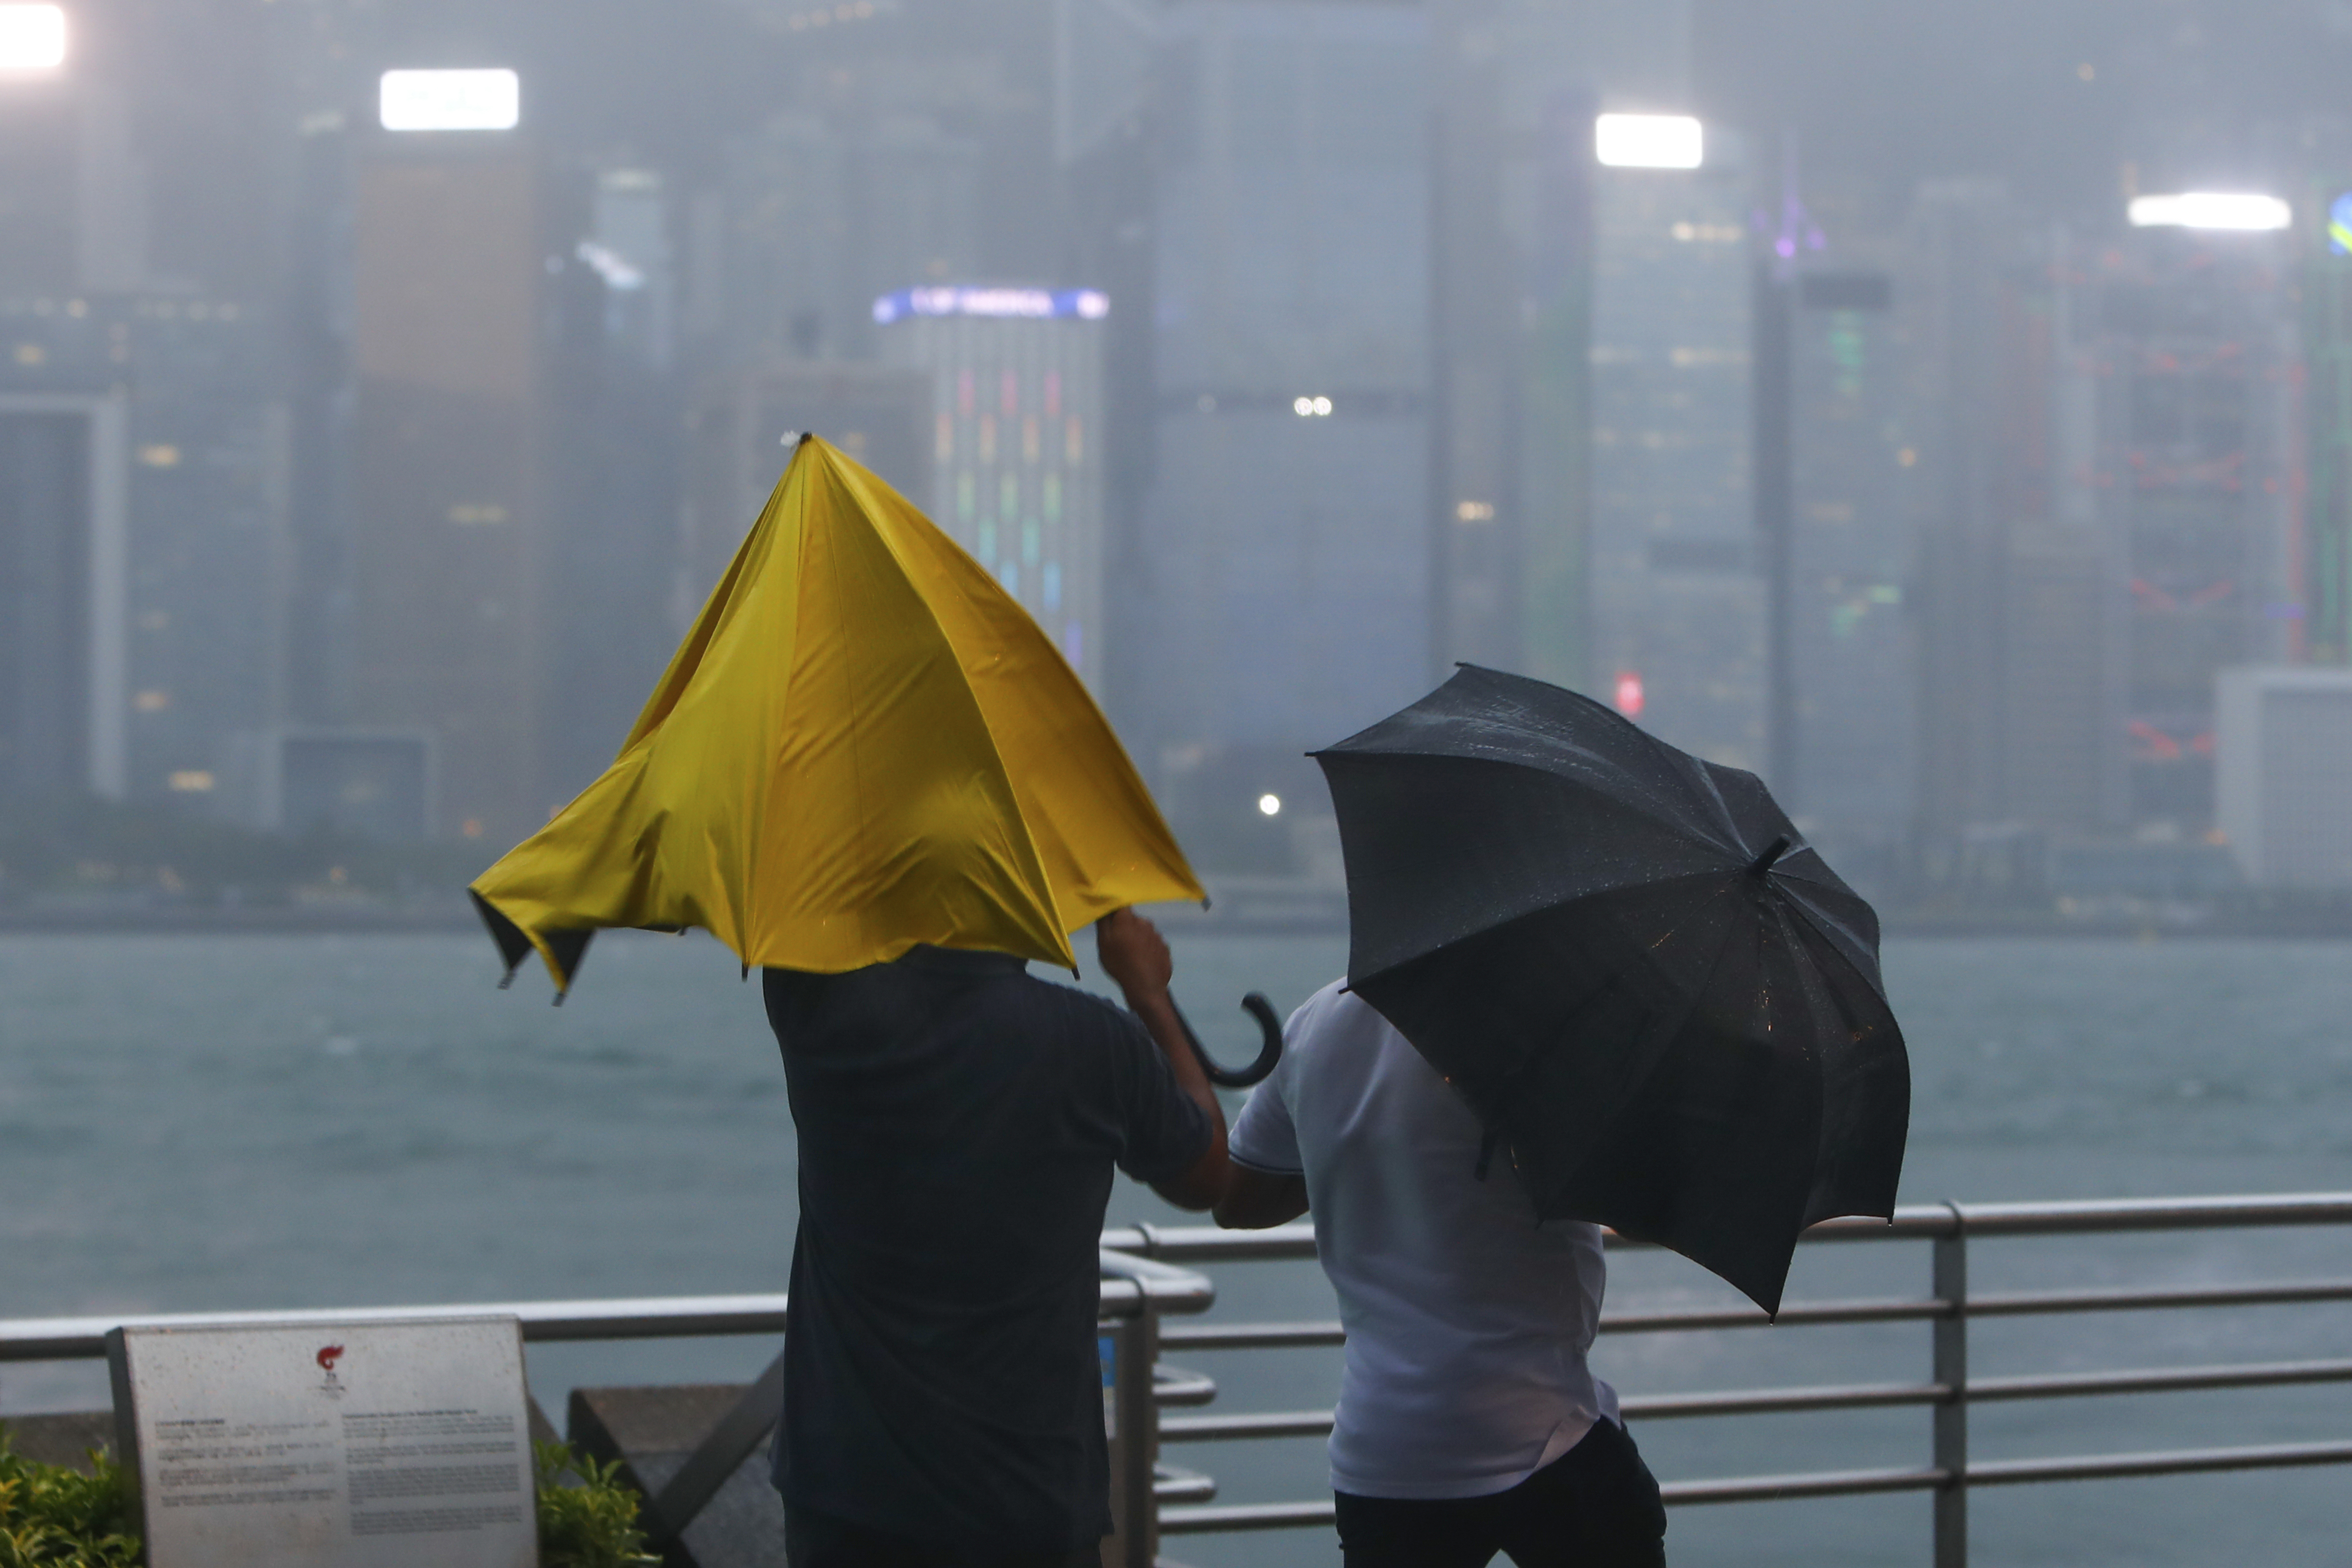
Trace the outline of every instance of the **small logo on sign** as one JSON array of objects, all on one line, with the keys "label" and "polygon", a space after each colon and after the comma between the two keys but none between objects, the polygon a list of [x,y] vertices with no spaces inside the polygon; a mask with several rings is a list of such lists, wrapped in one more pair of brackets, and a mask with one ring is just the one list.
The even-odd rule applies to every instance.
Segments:
[{"label": "small logo on sign", "polygon": [[323,1386],[324,1392],[339,1396],[343,1390],[339,1382],[335,1370],[335,1363],[344,1354],[344,1347],[338,1343],[320,1347],[316,1353],[315,1360],[325,1374]]}]

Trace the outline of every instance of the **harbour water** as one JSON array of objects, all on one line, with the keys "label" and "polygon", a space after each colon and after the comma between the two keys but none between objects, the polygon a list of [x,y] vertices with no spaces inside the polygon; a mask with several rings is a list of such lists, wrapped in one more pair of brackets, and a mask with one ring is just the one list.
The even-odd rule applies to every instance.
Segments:
[{"label": "harbour water", "polygon": [[[0,936],[0,1317],[782,1289],[793,1232],[793,1137],[772,1039],[731,957],[704,938],[600,938],[569,1005],[550,1009],[544,976],[527,972],[502,995],[487,941],[457,933],[389,936]],[[2352,946],[2322,942],[1952,940],[1891,942],[1886,969],[1915,1063],[1915,1116],[1905,1198],[2024,1199],[2352,1189]],[[1974,1562],[1984,1563],[2352,1563],[2352,1481],[2342,1468],[2012,1489],[1978,1495]],[[1981,1374],[2352,1355],[2352,1308],[2325,1306],[1994,1321],[1975,1330],[1972,1370]],[[1978,1458],[2352,1437],[2342,1386],[1990,1406],[1974,1418]],[[1903,1325],[1603,1340],[1596,1363],[1627,1393],[1925,1377],[1927,1331]],[[1971,1256],[1972,1288],[2332,1276],[2352,1272],[2352,1235],[2316,1231],[1981,1244]],[[1678,1565],[1924,1563],[1927,1503],[1904,1497],[1678,1510],[1670,1541]],[[1925,1413],[1898,1411],[1647,1424],[1636,1435],[1665,1479],[1925,1462]],[[1342,967],[1339,937],[1179,938],[1179,997],[1225,1058],[1249,1051],[1239,993],[1262,988],[1286,1008]],[[703,1344],[541,1347],[531,1355],[533,1386],[552,1408],[576,1383],[749,1377],[772,1346],[720,1341]],[[1219,1475],[1224,1501],[1312,1497],[1324,1489],[1318,1442],[1171,1448],[1170,1459]],[[1221,1381],[1221,1411],[1328,1405],[1337,1352],[1186,1358]],[[1895,1244],[1801,1252],[1790,1299],[1924,1289],[1925,1249]],[[1328,1317],[1328,1295],[1311,1265],[1219,1267],[1221,1319]],[[1336,1563],[1328,1531],[1171,1541],[1171,1555],[1199,1565]],[[1630,1253],[1612,1265],[1612,1304],[1698,1304],[1727,1293],[1678,1258]],[[103,1405],[98,1368],[0,1365],[0,1413]],[[1121,1184],[1112,1220],[1176,1219],[1142,1189]]]}]

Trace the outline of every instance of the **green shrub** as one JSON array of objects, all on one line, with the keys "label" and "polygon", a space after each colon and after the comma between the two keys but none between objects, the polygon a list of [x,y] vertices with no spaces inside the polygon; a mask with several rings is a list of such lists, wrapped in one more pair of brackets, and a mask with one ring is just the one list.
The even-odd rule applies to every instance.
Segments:
[{"label": "green shrub", "polygon": [[35,1462],[15,1453],[5,1426],[0,1426],[0,1568],[137,1568],[143,1559],[127,1489],[121,1471],[102,1451],[92,1451],[92,1473]]},{"label": "green shrub", "polygon": [[599,1466],[593,1459],[579,1456],[562,1443],[536,1443],[540,1553],[542,1568],[635,1568],[660,1561],[646,1551],[647,1540],[638,1527],[639,1494],[617,1479],[618,1463]]},{"label": "green shrub", "polygon": [[[143,1557],[126,1480],[104,1450],[91,1451],[91,1473],[30,1461],[14,1451],[5,1425],[0,1425],[0,1568],[141,1568]],[[638,1525],[639,1495],[617,1479],[618,1464],[600,1466],[560,1443],[535,1444],[538,1521],[541,1568],[641,1568],[656,1563]]]}]

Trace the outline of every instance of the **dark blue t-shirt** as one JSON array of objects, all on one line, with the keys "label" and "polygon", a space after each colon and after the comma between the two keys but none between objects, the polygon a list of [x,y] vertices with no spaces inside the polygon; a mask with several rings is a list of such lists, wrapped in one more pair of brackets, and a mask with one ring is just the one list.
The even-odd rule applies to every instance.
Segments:
[{"label": "dark blue t-shirt", "polygon": [[1212,1131],[1137,1019],[1094,996],[1034,978],[1012,956],[919,948],[897,962],[835,975],[766,970],[764,1000],[783,1056],[799,1144],[800,1224],[792,1274],[783,1421],[775,1447],[775,1479],[787,1504],[940,1545],[1050,1551],[1089,1545],[1108,1531],[1107,1459],[1095,1327],[1099,1309],[1098,1239],[1115,1166],[1148,1183],[1178,1175],[1207,1148]]}]

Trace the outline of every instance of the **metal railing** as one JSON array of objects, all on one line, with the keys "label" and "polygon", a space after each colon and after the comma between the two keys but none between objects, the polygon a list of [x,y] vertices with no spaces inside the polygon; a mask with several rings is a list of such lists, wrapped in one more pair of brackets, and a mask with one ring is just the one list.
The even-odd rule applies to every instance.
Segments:
[{"label": "metal railing", "polygon": [[[2352,1194],[2049,1204],[1945,1204],[1903,1207],[1891,1222],[1839,1219],[1811,1228],[1806,1243],[1926,1241],[1931,1250],[1928,1295],[1785,1303],[1775,1320],[1754,1309],[1604,1312],[1599,1331],[1615,1334],[1713,1331],[1767,1326],[1921,1322],[1929,1325],[1929,1371],[1926,1381],[1623,1396],[1622,1410],[1630,1421],[1924,1405],[1930,1411],[1930,1462],[1925,1466],[1671,1481],[1661,1489],[1670,1506],[1913,1491],[1932,1491],[1935,1568],[1963,1568],[1968,1561],[1967,1499],[1973,1487],[2352,1463],[2352,1440],[1971,1462],[1969,1452],[1969,1411],[1980,1403],[2352,1382],[2352,1359],[2258,1363],[2064,1374],[1971,1378],[1968,1368],[1969,1325],[1973,1320],[2052,1314],[2352,1301],[2352,1278],[2254,1282],[2202,1288],[2063,1289],[1970,1293],[1968,1283],[1969,1244],[1984,1238],[2352,1225]],[[1312,1227],[1301,1224],[1261,1232],[1139,1226],[1105,1232],[1104,1247],[1160,1261],[1192,1264],[1307,1258],[1316,1255]],[[1171,1326],[1157,1336],[1165,1350],[1234,1351],[1336,1346],[1345,1342],[1340,1323],[1320,1321]],[[1158,1528],[1169,1534],[1327,1525],[1334,1516],[1328,1500],[1263,1504],[1163,1506]],[[1167,1443],[1320,1436],[1331,1431],[1330,1410],[1165,1418],[1157,1436]]]},{"label": "metal railing", "polygon": [[[1931,1250],[1927,1295],[1785,1303],[1780,1326],[1919,1322],[1929,1326],[1929,1368],[1925,1381],[1624,1396],[1622,1411],[1634,1421],[1917,1406],[1930,1411],[1930,1462],[1925,1466],[1671,1481],[1662,1489],[1670,1506],[1927,1490],[1933,1494],[1936,1568],[1965,1568],[1968,1496],[1973,1487],[2352,1463],[2352,1440],[1971,1462],[1968,1416],[1975,1404],[2352,1382],[2352,1358],[2042,1375],[1970,1377],[1968,1325],[1978,1318],[2352,1301],[2352,1278],[2251,1282],[2214,1287],[1970,1292],[1967,1254],[1973,1239],[2352,1224],[2352,1194],[2095,1203],[1942,1205],[1902,1208],[1892,1222],[1836,1220],[1807,1232],[1807,1244],[1924,1240]],[[1161,1363],[1160,1352],[1282,1350],[1341,1345],[1345,1333],[1338,1322],[1164,1323],[1210,1309],[1214,1284],[1191,1265],[1313,1258],[1314,1235],[1306,1225],[1255,1233],[1137,1225],[1102,1236],[1102,1331],[1116,1534],[1105,1546],[1106,1568],[1150,1568],[1161,1535],[1326,1525],[1333,1519],[1329,1500],[1217,1506],[1213,1478],[1160,1463],[1162,1444],[1322,1436],[1331,1429],[1329,1410],[1228,1415],[1162,1415],[1214,1401],[1214,1381]],[[516,1316],[527,1342],[782,1334],[787,1305],[782,1294],[0,1321],[0,1363],[104,1358],[106,1333],[116,1326],[337,1322],[384,1318]],[[674,1540],[772,1429],[781,1403],[782,1357],[776,1357],[646,1505],[647,1527],[659,1542]],[[1681,1332],[1761,1327],[1773,1320],[1744,1308],[1604,1313],[1603,1334]]]}]

